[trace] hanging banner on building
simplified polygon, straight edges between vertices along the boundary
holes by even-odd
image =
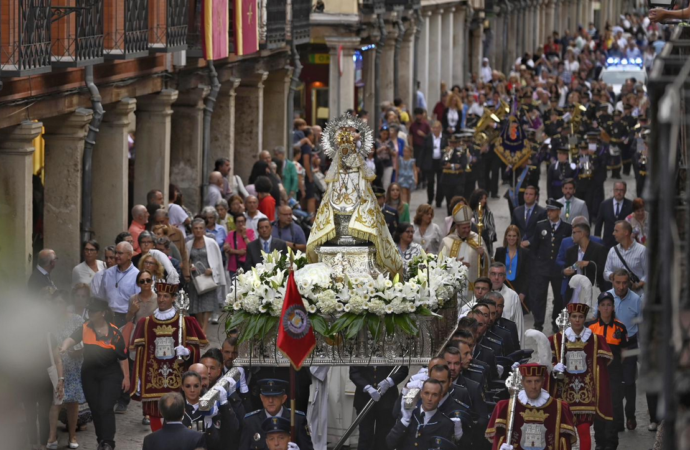
[[[246,55],[258,52],[259,48],[259,27],[258,0],[230,0],[234,2],[234,23],[235,53],[239,56]]]
[[[203,15],[202,30],[202,39],[203,55],[206,60],[217,60],[229,57],[229,0],[202,0]]]

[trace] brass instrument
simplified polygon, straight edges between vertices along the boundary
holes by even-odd
[[[478,122],[475,128],[474,141],[481,146],[494,140],[498,136],[498,132],[493,125],[501,123],[501,119],[488,108],[484,108],[484,113]]]
[[[565,331],[570,324],[569,321],[569,314],[566,307],[564,308],[559,315],[556,320],[556,325],[558,326],[561,333],[561,341],[562,339],[560,358],[559,362],[564,365],[564,355],[566,348],[566,340]],[[564,377],[564,373],[558,372],[556,376],[557,380],[563,380],[565,376]]]
[[[589,177],[591,177],[593,173],[593,169],[592,164],[590,160],[589,155],[581,155],[580,154],[579,159],[580,157],[579,166],[584,176]]]
[[[443,158],[442,158],[444,163],[448,163],[451,159],[453,154],[454,148],[449,146],[443,150]]]

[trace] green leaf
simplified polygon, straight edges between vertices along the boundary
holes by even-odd
[[[346,334],[346,339],[353,339],[359,332],[362,328],[366,317],[364,314],[360,316],[356,316],[347,329]]]
[[[255,334],[255,329],[257,321],[257,316],[251,314],[248,319],[247,324],[243,331],[242,331],[238,340],[238,343],[242,343],[253,338]]]
[[[244,322],[247,320],[247,313],[243,311],[238,311],[231,314],[226,321],[226,332],[236,328],[240,326]]]
[[[334,322],[330,330],[330,334],[335,334],[350,326],[350,325],[358,316],[353,313],[346,313]]]
[[[425,316],[442,317],[442,316],[433,312],[429,309],[426,307],[421,307],[417,310],[416,314],[421,316]]]
[[[265,322],[263,328],[263,329],[260,334],[261,339],[263,339],[268,335],[269,335],[279,322],[280,318],[279,317],[269,316]]]
[[[366,323],[370,333],[371,333],[373,339],[376,341],[378,340],[381,330],[381,317],[371,314],[367,314],[366,319]]]
[[[387,334],[392,335],[394,334],[396,326],[395,321],[395,316],[393,315],[386,315],[384,319],[385,323],[386,331]]]
[[[414,336],[416,336],[417,335],[419,331],[417,326],[414,322],[411,315],[407,314],[402,316],[404,317],[404,320],[406,324],[408,329],[407,334]]]
[[[316,333],[323,336],[329,336],[329,327],[327,322],[323,317],[316,314],[310,314],[309,319],[315,332]]]

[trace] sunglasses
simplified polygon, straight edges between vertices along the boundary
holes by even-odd
[[[148,279],[140,279],[138,282],[138,284],[142,285],[145,284],[151,284],[153,280],[150,278],[146,278]]]

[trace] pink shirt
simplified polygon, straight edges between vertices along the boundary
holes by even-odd
[[[133,250],[134,248],[133,256],[142,252],[139,246],[138,239],[139,235],[146,229],[144,225],[139,224],[138,222],[132,221],[128,231],[132,236],[133,240]]]
[[[237,249],[239,250],[248,248],[245,242],[240,236],[237,236],[237,231],[231,231],[228,235],[225,242],[233,249]],[[242,266],[246,259],[246,255],[232,255],[228,255],[228,265],[227,267],[229,272],[234,273]],[[246,231],[249,242],[255,241],[255,235],[253,230],[248,228]]]

